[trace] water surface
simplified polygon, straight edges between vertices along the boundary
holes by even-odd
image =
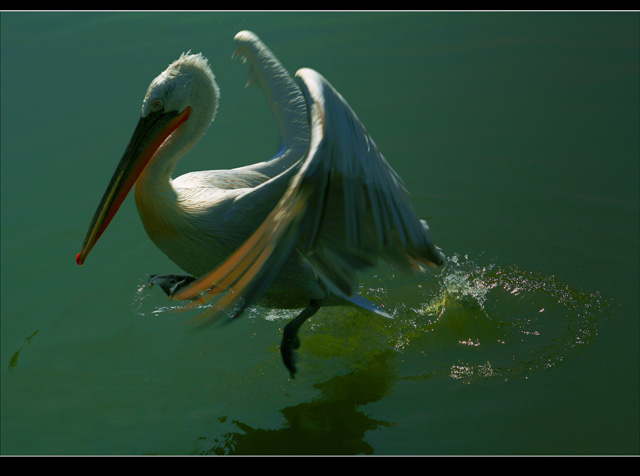
[[[3,13],[1,17],[1,220],[2,241],[1,452],[10,454],[639,454],[638,256],[639,240],[639,17],[637,13],[140,13]],[[85,265],[78,268],[74,260],[96,206],[134,128],[148,83],[184,51],[202,52],[209,58],[222,92],[219,114],[211,130],[180,164],[178,172],[245,165],[271,156],[277,145],[275,125],[258,88],[245,89],[247,65],[231,59],[237,30],[255,30],[291,72],[303,66],[318,69],[345,96],[412,194],[418,215],[429,219],[433,237],[449,258],[444,268],[422,275],[404,276],[385,266],[363,276],[362,293],[389,309],[395,320],[380,319],[355,310],[323,309],[302,328],[297,379],[289,379],[277,353],[281,329],[294,312],[255,309],[232,325],[195,332],[186,323],[190,315],[172,312],[160,290],[143,287],[146,274],[180,271],[147,239],[132,199],[127,200]]]

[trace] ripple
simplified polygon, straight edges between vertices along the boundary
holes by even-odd
[[[481,264],[467,255],[453,254],[439,271],[405,280],[388,272],[377,277],[378,286],[361,288],[361,294],[388,309],[395,319],[372,318],[370,313],[353,308],[338,307],[325,309],[302,329],[303,346],[298,353],[308,370],[315,369],[325,375],[335,375],[365,368],[380,360],[381,355],[390,362],[398,355],[402,361],[402,378],[421,379],[444,377],[470,383],[479,379],[526,377],[533,372],[558,366],[593,342],[597,334],[597,323],[610,303],[597,292],[579,290],[551,275],[521,269],[516,266],[501,266],[493,263]],[[178,303],[167,305],[166,297],[141,281],[133,299],[132,308],[139,316],[154,316],[185,311],[183,305]],[[249,318],[284,322],[295,316],[296,310],[274,310],[252,307],[246,312]],[[203,311],[201,307],[193,310],[194,316]]]
[[[174,301],[169,301],[166,295],[156,287],[149,286],[146,279],[141,279],[136,289],[131,303],[131,307],[136,314],[142,317],[157,316],[165,314],[186,313],[182,316],[184,320],[188,320],[190,315],[193,318],[201,315],[203,311],[212,307],[215,305],[215,300],[207,304],[202,304],[192,307],[188,302]],[[262,318],[269,321],[288,320],[295,316],[295,311],[284,309],[268,309],[256,307],[251,307],[246,311],[246,315],[250,318]]]
[[[417,348],[424,361],[429,362],[427,374],[447,376],[467,382],[480,378],[499,377],[504,379],[559,365],[576,352],[592,343],[596,335],[596,320],[609,303],[597,292],[587,292],[579,290],[553,276],[522,270],[514,266],[479,265],[467,256],[453,255],[436,277],[438,286],[419,287],[424,304],[412,307],[400,305],[394,310],[402,329],[400,338],[395,342],[395,347],[400,353]]]
[[[141,278],[132,300],[131,307],[136,314],[143,317],[156,316],[167,313],[181,312],[186,308],[181,302],[175,302],[169,305],[166,304],[158,305],[159,299],[167,303],[167,297],[164,293],[160,292],[148,285],[147,280]]]

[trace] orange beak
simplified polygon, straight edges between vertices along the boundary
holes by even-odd
[[[141,118],[136,127],[128,145],[112,177],[92,220],[80,251],[76,258],[77,265],[82,265],[91,250],[106,229],[141,173],[162,144],[177,128],[189,118],[190,112],[190,107],[186,107],[182,112],[171,111],[167,112],[159,111],[150,113],[146,116]]]

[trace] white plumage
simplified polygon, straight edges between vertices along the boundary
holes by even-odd
[[[135,200],[149,238],[178,266],[198,279],[176,282],[169,295],[178,299],[218,299],[207,313],[207,318],[231,310],[237,316],[251,304],[290,308],[309,306],[286,328],[281,352],[293,376],[292,348],[296,348],[298,327],[322,305],[357,305],[389,317],[380,307],[357,295],[358,271],[375,265],[381,258],[403,269],[421,269],[426,265],[441,265],[445,258],[432,243],[426,223],[415,215],[404,186],[342,96],[319,73],[307,68],[299,69],[294,80],[255,34],[247,31],[237,33],[238,53],[250,63],[249,81],[262,88],[278,126],[282,146],[273,159],[235,169],[191,172],[174,179],[170,177],[179,159],[200,139],[214,119],[220,94],[207,60],[201,55],[184,54],[152,82],[144,99],[140,122],[94,217],[77,260],[81,265],[135,182]]]

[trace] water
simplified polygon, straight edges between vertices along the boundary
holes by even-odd
[[[1,205],[2,209],[1,452],[10,454],[639,454],[638,318],[639,172],[638,13],[346,13],[3,13],[2,17]],[[255,30],[291,72],[304,65],[320,70],[349,101],[412,194],[418,214],[429,219],[434,239],[448,255],[447,265],[424,275],[406,276],[384,266],[362,277],[362,293],[390,311],[393,321],[345,309],[324,309],[302,327],[298,377],[291,381],[277,354],[281,329],[296,312],[255,309],[233,324],[196,332],[188,323],[193,311],[176,312],[160,290],[143,286],[146,274],[178,271],[149,241],[129,198],[82,269],[74,261],[94,210],[133,129],[147,84],[184,50],[201,51],[210,59],[222,92],[219,116],[202,141],[181,163],[178,172],[244,165],[270,156],[276,148],[275,126],[257,88],[244,89],[248,68],[232,59],[234,33],[243,29]]]

